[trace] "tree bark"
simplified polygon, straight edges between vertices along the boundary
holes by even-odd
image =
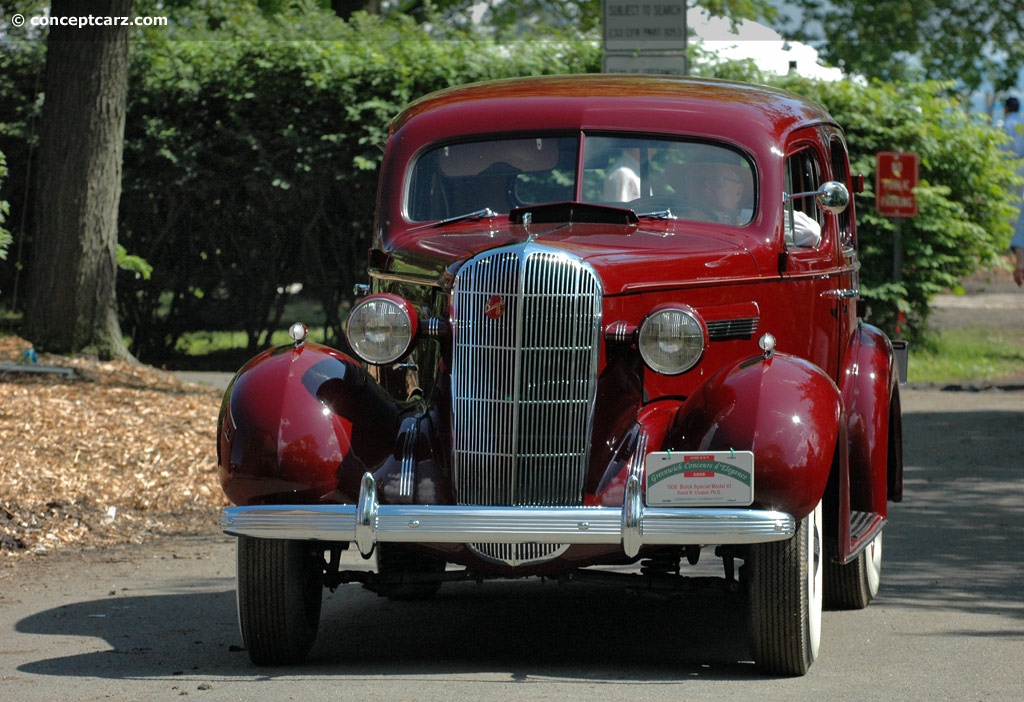
[[[116,291],[116,244],[127,92],[129,26],[99,24],[87,26],[50,25],[47,46],[44,107],[40,125],[33,251],[23,335],[41,350],[56,353],[88,353],[104,358],[131,359],[122,337],[117,314]],[[130,17],[131,0],[101,0],[85,3],[72,0],[52,0],[51,17]]]

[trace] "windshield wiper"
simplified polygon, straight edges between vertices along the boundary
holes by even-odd
[[[673,220],[677,219],[670,209],[663,209],[665,210],[660,210],[643,213],[636,215],[641,218],[651,218],[665,220]]]
[[[486,219],[497,216],[497,212],[486,207],[475,211],[447,218],[434,223],[430,226],[435,227],[439,227],[458,222],[463,221]]]

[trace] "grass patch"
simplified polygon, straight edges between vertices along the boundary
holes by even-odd
[[[934,344],[916,348],[911,344],[908,374],[908,382],[916,383],[986,382],[1014,376],[1024,377],[1024,328],[962,327],[941,330],[935,337]]]

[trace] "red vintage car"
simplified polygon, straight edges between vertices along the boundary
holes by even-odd
[[[888,502],[902,499],[902,457],[898,366],[890,339],[859,317],[857,241],[852,196],[864,183],[850,172],[842,130],[823,108],[787,92],[739,83],[658,77],[582,75],[496,81],[441,91],[410,104],[392,123],[382,167],[368,284],[348,316],[345,352],[311,342],[302,323],[292,327],[294,344],[260,353],[238,372],[226,394],[219,421],[218,456],[223,489],[235,506],[223,511],[222,529],[238,538],[238,606],[244,643],[256,664],[294,663],[306,657],[318,629],[322,589],[356,581],[388,598],[431,597],[446,580],[532,576],[576,578],[608,565],[629,584],[680,579],[702,555],[721,558],[723,582],[747,594],[753,660],[764,673],[803,675],[818,654],[822,607],[861,608],[877,593]],[[340,552],[350,548],[376,560],[375,572],[344,570]]]

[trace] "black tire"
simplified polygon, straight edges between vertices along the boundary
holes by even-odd
[[[875,597],[879,591],[882,562],[882,535],[880,531],[869,545],[858,556],[855,560],[845,565],[829,562],[825,570],[825,603],[830,609],[841,610],[856,610],[865,608]]]
[[[442,583],[438,576],[446,570],[446,561],[418,552],[400,544],[388,543],[378,543],[376,547],[377,551],[377,568],[382,580],[374,589],[378,594],[394,601],[412,601],[431,599],[439,590]]]
[[[314,642],[320,620],[324,571],[322,549],[316,542],[239,537],[237,555],[237,603],[241,634],[251,660],[258,665],[290,665],[304,661]]]
[[[820,640],[822,613],[823,569],[821,522],[821,504],[799,524],[795,537],[785,541],[753,545],[750,550],[747,577],[749,581],[749,620],[753,658],[759,670],[772,675],[804,675],[817,656]]]

